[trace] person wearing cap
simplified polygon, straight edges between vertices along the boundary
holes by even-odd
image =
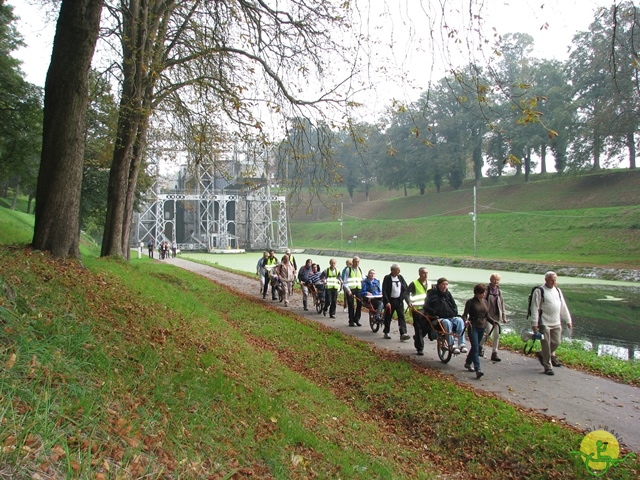
[[[449,283],[446,278],[442,277],[437,280],[436,287],[430,289],[427,293],[427,297],[424,306],[424,310],[425,314],[438,317],[444,328],[448,332],[455,333],[458,337],[458,345],[456,348],[453,335],[448,335],[448,342],[453,353],[456,354],[468,352],[465,341],[464,322],[458,313],[458,309],[455,301],[448,288]]]
[[[557,286],[557,273],[550,271],[545,274],[545,282],[541,287],[534,290],[531,301],[531,312],[538,312],[538,315],[532,315],[531,320],[534,335],[539,331],[542,335],[541,350],[537,355],[546,375],[554,375],[553,367],[559,367],[563,364],[556,358],[555,351],[560,346],[562,338],[562,319],[566,322],[568,328],[572,328],[572,319],[561,290]]]
[[[419,277],[408,285],[409,300],[408,305],[412,312],[414,331],[414,345],[418,355],[423,355],[424,345],[424,338],[431,329],[430,323],[423,313],[422,309],[427,296],[427,291],[431,288],[430,283],[427,279],[428,275],[428,271],[426,267],[421,267],[418,271]]]
[[[384,339],[390,339],[390,327],[393,314],[396,311],[400,335],[400,340],[403,341],[412,338],[408,335],[404,312],[404,301],[409,302],[408,288],[406,282],[400,273],[400,267],[395,263],[390,266],[390,274],[386,275],[383,280],[382,287],[383,302],[385,306]]]
[[[291,251],[288,247],[285,252],[287,256],[288,254],[290,264],[293,266],[296,272],[298,271],[297,262],[296,264],[295,256],[291,254]]]

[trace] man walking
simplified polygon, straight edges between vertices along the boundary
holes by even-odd
[[[349,321],[349,326],[361,326],[360,321],[362,304],[360,299],[363,277],[362,271],[359,266],[360,258],[356,256],[352,258],[352,265],[344,270],[343,283],[344,292],[348,307]]]
[[[408,305],[412,310],[413,323],[414,327],[414,345],[418,355],[423,355],[425,337],[431,329],[429,322],[423,313],[422,308],[425,302],[427,296],[427,292],[430,288],[430,284],[427,279],[428,275],[428,271],[426,267],[421,267],[418,271],[419,277],[408,285],[409,300]]]
[[[407,330],[404,312],[404,302],[405,296],[408,304],[410,301],[407,284],[400,273],[400,267],[396,264],[392,264],[390,268],[390,273],[383,278],[382,288],[383,301],[385,308],[384,339],[390,339],[390,327],[393,314],[396,311],[401,341],[410,339]]]
[[[269,276],[270,274],[270,270],[278,264],[278,260],[275,256],[275,253],[273,249],[270,249],[268,257],[264,261],[264,274],[263,299],[266,299],[266,295],[268,290],[269,285],[271,284]],[[272,285],[271,288],[272,300],[276,300],[275,290],[275,286]]]
[[[341,287],[342,279],[341,281],[340,274],[336,267],[336,260],[332,257],[329,262],[329,267],[322,272],[321,279],[326,282],[325,295],[325,301],[323,311],[323,315],[326,316],[328,309],[330,318],[335,318],[337,302],[338,291]]]
[[[544,373],[548,375],[554,375],[553,367],[559,367],[563,364],[556,358],[555,351],[560,346],[562,338],[562,319],[570,329],[572,325],[572,319],[561,290],[557,286],[557,274],[551,270],[545,274],[545,283],[533,291],[531,302],[531,312],[538,312],[531,317],[533,333],[542,333],[541,346],[541,352],[538,352],[538,358],[544,369]]]

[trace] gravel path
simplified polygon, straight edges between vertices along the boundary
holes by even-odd
[[[500,351],[501,362],[482,361],[484,377],[477,381],[474,374],[463,369],[464,355],[455,357],[447,364],[441,363],[437,356],[434,342],[427,342],[424,356],[417,357],[412,341],[400,341],[396,321],[391,324],[391,340],[383,340],[381,330],[374,334],[365,321],[360,328],[348,327],[348,317],[339,304],[335,320],[312,311],[303,311],[299,287],[295,292],[288,308],[307,318],[377,346],[381,349],[403,355],[417,364],[439,370],[477,389],[490,392],[522,407],[559,419],[584,430],[603,429],[616,433],[619,443],[640,454],[640,389],[565,367],[555,369],[556,375],[552,377],[543,374],[542,368],[536,359],[504,350]],[[275,304],[267,294],[267,300],[262,300],[258,280],[255,280],[255,287],[246,292],[247,281],[246,277],[182,259],[171,259],[166,262],[199,274],[214,281],[256,296],[257,301]],[[368,320],[365,314],[362,320]],[[409,334],[413,334],[411,325]]]

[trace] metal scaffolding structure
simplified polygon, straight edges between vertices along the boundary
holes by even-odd
[[[260,250],[269,249],[282,249],[288,247],[286,196],[270,194],[270,187],[264,178],[238,179],[233,183],[215,175],[213,166],[199,166],[195,179],[187,174],[184,168],[175,179],[155,182],[147,196],[148,201],[138,215],[134,215],[132,233],[132,245],[147,244],[151,238],[156,246],[163,241],[176,242],[180,251],[208,251],[232,249]]]

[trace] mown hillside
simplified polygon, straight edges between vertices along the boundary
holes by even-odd
[[[558,175],[533,175],[530,182],[524,183],[523,178],[514,176],[484,179],[477,191],[478,214],[493,211],[524,212],[631,206],[640,205],[640,170],[616,170],[593,173]],[[439,194],[433,187],[421,196],[417,190],[409,190],[406,197],[403,191],[374,188],[370,193],[368,202],[363,191],[356,192],[352,201],[345,192],[339,193],[334,205],[338,207],[335,213],[318,202],[313,203],[313,214],[309,215],[304,208],[297,208],[292,222],[319,221],[331,220],[340,216],[340,203],[344,208],[345,218],[350,216],[362,219],[409,219],[437,215],[466,215],[473,209],[473,181],[467,180],[461,189],[453,190],[444,186]]]
[[[512,177],[495,184],[489,178],[476,193],[477,223],[475,227],[469,213],[473,211],[473,188],[467,188],[456,191],[428,192],[424,195],[388,196],[367,202],[358,197],[351,203],[344,201],[344,221],[341,227],[336,217],[322,206],[311,216],[295,215],[291,224],[293,246],[346,251],[446,257],[478,258],[496,260],[602,266],[617,268],[640,268],[640,171],[608,171],[596,174],[539,178],[525,184]]]

